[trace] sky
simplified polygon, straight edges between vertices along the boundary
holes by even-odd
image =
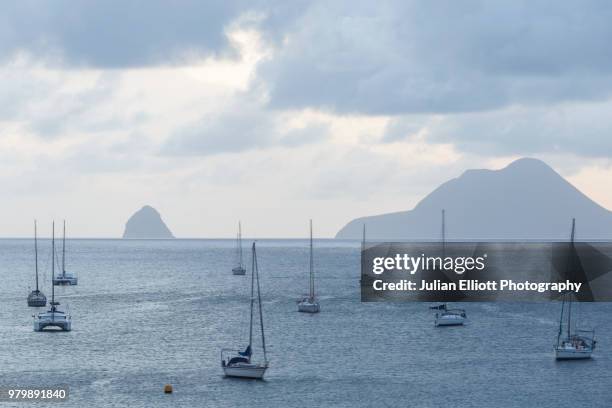
[[[542,159],[600,205],[612,210],[612,3],[605,1],[346,1],[121,1],[43,2],[26,0],[1,2],[0,11],[0,237],[31,237],[33,219],[38,219],[40,235],[49,235],[51,220],[67,219],[69,237],[120,237],[128,217],[144,205],[155,206],[176,237],[233,237],[240,218],[246,237],[306,237],[309,219],[313,218],[315,237],[331,237],[354,217],[410,209],[438,185],[472,168],[499,168],[524,155]]]

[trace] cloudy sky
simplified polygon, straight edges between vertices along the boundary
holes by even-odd
[[[240,218],[247,236],[298,237],[306,235],[308,218],[314,218],[316,236],[331,236],[353,217],[409,209],[434,187],[470,168],[499,168],[521,156],[540,157],[601,205],[612,209],[612,3],[605,1],[375,1],[131,1],[19,1],[0,4],[0,236],[30,236],[34,217],[41,223],[68,218],[70,236],[120,237],[126,219],[144,204],[155,206],[178,237],[231,237]]]

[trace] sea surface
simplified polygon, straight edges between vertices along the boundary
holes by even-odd
[[[247,343],[250,277],[231,275],[235,253],[233,240],[69,240],[67,244],[67,270],[79,276],[79,286],[57,288],[57,300],[74,316],[72,333],[38,333],[31,330],[33,309],[26,306],[26,296],[34,281],[34,256],[32,240],[0,240],[0,386],[70,386],[69,400],[52,406],[61,407],[388,407],[612,407],[612,303],[582,303],[575,311],[583,326],[595,327],[598,346],[591,361],[556,362],[551,351],[558,330],[559,303],[464,303],[470,323],[462,327],[435,328],[428,303],[361,303],[359,285],[359,241],[315,240],[316,285],[323,311],[315,316],[296,312],[296,300],[308,290],[308,242],[304,240],[258,240],[258,251],[266,338],[270,366],[264,382],[225,378],[220,367],[220,348],[244,348]],[[50,299],[50,240],[39,240],[41,279],[44,291]],[[174,393],[166,396],[162,389],[165,383],[173,384]],[[245,241],[245,259],[250,266],[250,241]],[[0,406],[25,407],[25,403],[0,402]],[[261,348],[255,347],[254,358],[261,357]]]

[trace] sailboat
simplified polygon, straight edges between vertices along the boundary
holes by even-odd
[[[244,266],[243,260],[242,241],[241,224],[239,220],[238,227],[238,231],[236,243],[237,257],[237,261],[238,265],[232,269],[233,275],[246,275],[246,270]]]
[[[52,285],[52,298],[50,304],[51,308],[46,312],[42,312],[34,316],[34,331],[40,332],[47,328],[58,328],[63,331],[71,331],[71,316],[57,309],[60,303],[55,301],[55,292],[54,285]],[[52,278],[54,278],[55,268],[55,243],[54,224],[53,222],[52,245]]]
[[[430,309],[438,311],[435,314],[435,326],[450,326],[463,325],[467,317],[466,313],[464,309],[449,309],[446,303],[430,307]],[[442,208],[442,258],[445,258],[446,245],[445,238],[445,210]]]
[[[309,295],[302,298],[298,303],[298,311],[308,313],[318,313],[320,310],[320,306],[318,301],[315,295],[314,280],[313,250],[313,241],[312,224],[312,220],[310,220],[310,241],[309,282]]]
[[[62,255],[62,274],[52,280],[54,285],[77,285],[78,281],[76,277],[71,274],[67,273],[65,267],[65,247],[66,225],[65,221],[64,219],[63,228],[63,232]]]
[[[27,303],[29,307],[45,307],[47,302],[46,297],[43,292],[39,290],[38,260],[37,241],[37,225],[35,220],[34,223],[34,236],[35,258],[35,263],[36,285],[36,289],[29,294],[27,299]]]
[[[579,330],[575,328],[572,330],[572,303],[571,293],[565,292],[563,296],[561,312],[559,322],[559,328],[556,345],[554,347],[556,360],[565,360],[586,359],[591,358],[592,353],[596,345],[594,330]],[[577,257],[574,243],[575,229],[575,219],[572,219],[572,224],[570,244],[570,249],[568,255],[568,269],[574,267],[573,262],[571,265],[569,260],[576,260]],[[565,332],[564,336],[564,315],[566,315]]]
[[[466,313],[464,309],[448,309],[447,304],[445,303],[439,305],[430,307],[429,309],[438,310],[435,315],[435,326],[448,326],[463,325],[466,318]]]
[[[268,367],[268,362],[266,353],[266,349],[260,287],[258,266],[255,243],[252,244],[252,266],[250,306],[250,314],[249,343],[244,351],[239,351],[231,349],[221,349],[221,365],[226,376],[233,377],[256,379],[262,379]],[[263,354],[263,362],[254,362],[252,356],[254,312],[255,297],[254,296],[255,282],[257,287],[257,302],[259,314]]]

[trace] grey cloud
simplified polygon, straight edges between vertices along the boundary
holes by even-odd
[[[230,52],[224,30],[239,17],[250,12],[265,16],[255,24],[268,42],[276,47],[275,55],[260,66],[257,78],[269,92],[271,106],[279,108],[313,107],[340,112],[354,112],[370,114],[443,113],[469,112],[497,109],[514,104],[546,104],[561,101],[606,99],[612,95],[612,54],[608,40],[612,37],[612,3],[597,0],[573,1],[552,4],[542,1],[384,1],[380,2],[243,0],[203,2],[192,0],[174,2],[154,1],[112,1],[92,0],[81,2],[60,1],[49,4],[28,0],[3,4],[0,19],[0,60],[6,60],[23,49],[37,56],[51,55],[69,66],[125,67],[177,63],[186,55]]]
[[[205,156],[224,153],[237,153],[251,150],[277,146],[294,147],[319,141],[328,135],[329,129],[325,124],[313,124],[300,129],[283,130],[277,119],[268,113],[260,111],[245,111],[237,108],[225,113],[214,116],[205,117],[198,123],[182,130],[171,136],[160,150],[161,155],[172,155]]]
[[[612,120],[609,115],[612,106],[611,102],[587,104],[568,104],[545,107],[526,108],[516,107],[490,112],[469,113],[461,115],[450,115],[440,118],[425,120],[423,124],[427,141],[434,143],[451,143],[459,150],[484,155],[536,155],[544,153],[567,153],[587,157],[612,158]],[[408,117],[402,120],[410,121],[415,119]]]
[[[94,83],[84,88],[71,86],[73,82],[64,83],[66,75],[39,75],[28,67],[18,66],[3,67],[0,71],[3,81],[3,91],[0,95],[0,122],[19,122],[30,132],[42,138],[49,139],[61,137],[68,131],[75,131],[75,133],[88,133],[116,129],[121,126],[141,120],[141,116],[129,117],[125,114],[115,115],[101,114],[98,107],[111,100],[116,90],[120,75],[114,71],[101,73]]]
[[[54,138],[62,136],[68,129],[77,129],[88,133],[108,130],[120,127],[125,120],[117,117],[107,118],[101,117],[95,109],[101,104],[107,101],[112,97],[119,79],[117,74],[109,73],[101,75],[92,87],[76,92],[56,92],[47,100],[48,109],[37,112],[37,116],[32,114],[28,121],[29,127],[36,135],[45,138]],[[27,111],[20,114],[29,116]]]
[[[89,1],[81,2],[62,1],[51,4],[31,1],[3,3],[0,18],[0,61],[23,49],[40,56],[56,53],[69,66],[125,67],[173,63],[185,53],[228,52],[224,29],[242,15],[252,10],[266,16],[255,24],[276,51],[259,66],[251,92],[269,96],[269,107],[280,109],[318,108],[334,112],[393,115],[382,142],[392,142],[410,137],[425,128],[429,142],[454,144],[461,151],[491,154],[535,154],[543,152],[568,152],[596,157],[610,156],[612,126],[607,118],[605,101],[612,96],[612,24],[612,3],[594,0],[562,2],[554,5],[541,1],[414,1],[350,2],[346,1],[280,2],[275,0],[200,2],[127,1]],[[170,136],[160,153],[164,155],[208,155],[279,146],[289,147],[322,140],[330,130],[324,124],[291,131],[281,130],[276,110],[265,111],[259,106],[208,117]],[[97,117],[82,110],[108,96],[111,88],[104,86],[57,107],[51,115],[28,119],[36,134],[51,137],[64,133],[66,127],[94,132],[120,126],[126,128],[137,122],[139,118]],[[35,86],[14,86],[7,77],[6,92],[0,96],[1,117],[28,111],[19,100],[45,91]]]
[[[323,141],[329,134],[329,127],[325,124],[313,124],[302,128],[289,130],[282,135],[279,141],[279,144],[289,147],[297,147],[306,144]]]
[[[206,117],[198,123],[179,132],[171,137],[162,148],[162,154],[173,155],[210,155],[231,152],[239,152],[255,148],[269,143],[271,136],[270,130],[273,126],[272,118],[248,113],[231,112],[214,117]]]
[[[24,50],[38,56],[46,56],[64,61],[69,66],[125,67],[158,64],[169,64],[186,53],[212,53],[225,50],[227,45],[224,29],[225,25],[250,8],[249,2],[228,0],[218,1],[207,1],[183,0],[170,2],[158,0],[109,1],[105,0],[70,1],[62,0],[48,3],[31,0],[3,2],[0,23],[0,59],[9,59],[17,52]]]
[[[612,36],[612,3],[592,1],[554,3],[540,1],[396,2],[316,2],[298,18],[285,34],[287,41],[271,60],[260,66],[259,77],[269,88],[272,106],[279,108],[315,107],[341,112],[356,112],[369,114],[452,113],[499,109],[513,104],[540,105],[562,101],[607,99],[612,93],[612,54],[609,40]]]
[[[33,134],[44,139],[55,139],[70,135],[86,135],[99,134],[136,128],[140,125],[153,119],[151,115],[142,111],[130,111],[130,109],[107,109],[113,106],[113,99],[120,88],[121,76],[117,71],[104,71],[92,85],[82,89],[63,89],[59,80],[54,84],[50,84],[40,81],[42,88],[36,95],[22,95],[21,99],[17,99],[22,108],[13,114],[10,119],[22,121]]]
[[[386,143],[404,140],[409,140],[415,137],[418,132],[422,130],[428,121],[428,118],[414,116],[393,117],[387,124],[384,131],[382,141]]]

